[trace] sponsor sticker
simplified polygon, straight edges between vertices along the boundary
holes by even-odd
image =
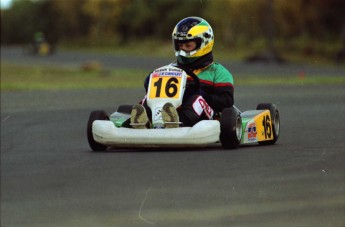
[[[200,96],[194,101],[193,106],[194,111],[198,114],[197,115],[199,116],[204,112],[208,118],[208,119],[212,119],[212,117],[214,113],[213,109],[211,108],[205,100],[205,99],[202,98],[202,96]]]
[[[159,107],[155,109],[154,114],[155,112],[154,117],[154,121],[162,120],[162,113],[161,115],[162,111],[162,107]]]
[[[256,125],[255,123],[251,123],[250,125],[249,123],[248,130],[248,139],[249,141],[253,141],[256,140],[257,131],[256,129]]]

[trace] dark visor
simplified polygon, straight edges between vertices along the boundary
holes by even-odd
[[[179,44],[181,44],[193,41],[197,42],[196,43],[196,48],[193,50],[200,48],[201,44],[201,40],[202,42],[201,38],[196,38],[194,39],[190,39],[180,40],[174,39],[175,50],[178,51],[179,49]]]

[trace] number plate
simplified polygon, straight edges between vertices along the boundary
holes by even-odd
[[[273,138],[272,121],[271,123],[270,113],[267,111],[265,111],[265,113],[260,119],[261,122],[258,122],[257,127],[257,131],[262,133],[259,133],[258,135],[258,141],[272,140]]]
[[[179,99],[181,87],[182,73],[183,72],[153,72],[151,76],[151,80],[150,84],[149,95],[148,93],[150,99],[159,98],[164,98]]]

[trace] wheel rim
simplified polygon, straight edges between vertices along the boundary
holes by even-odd
[[[239,142],[240,140],[241,142],[242,134],[242,124],[241,117],[238,116],[236,120],[236,136]]]

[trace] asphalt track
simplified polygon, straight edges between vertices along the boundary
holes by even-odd
[[[110,113],[120,104],[136,103],[143,95],[143,89],[90,90],[68,91],[1,92],[1,227],[21,226],[43,227],[50,226],[122,226],[311,226],[345,226],[345,144],[344,140],[345,124],[345,85],[298,85],[292,86],[236,86],[235,103],[240,110],[254,109],[259,102],[272,102],[277,104],[281,115],[281,136],[275,146],[248,146],[233,150],[224,150],[217,145],[201,149],[149,150],[118,149],[99,153],[91,152],[86,139],[86,125],[90,110],[103,109]],[[265,71],[269,67],[255,65]]]

